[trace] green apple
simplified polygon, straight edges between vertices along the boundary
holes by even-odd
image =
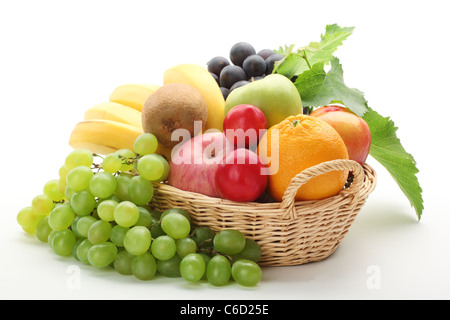
[[[268,128],[280,122],[289,116],[302,113],[302,103],[301,98],[297,89],[291,81],[285,76],[278,74],[270,74],[263,79],[255,81],[233,90],[226,99],[225,108],[225,115],[234,107],[241,104],[248,104],[253,105],[262,110],[266,118]]]

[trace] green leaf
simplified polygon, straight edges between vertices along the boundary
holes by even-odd
[[[333,54],[336,50],[342,44],[345,39],[352,34],[354,27],[340,27],[336,24],[327,25],[325,34],[321,35],[321,38],[320,42],[311,42],[309,45],[294,52],[292,45],[288,47],[280,48],[277,52],[285,55],[284,59],[276,63],[274,69],[273,73],[283,74],[290,79],[311,68],[309,67],[318,63],[328,64],[332,58]]]
[[[275,53],[283,55],[287,55],[286,56],[292,52],[295,46],[295,45],[292,44],[288,46],[286,45],[283,47],[280,46],[279,49],[274,50]]]
[[[340,101],[357,115],[362,116],[367,110],[367,104],[362,92],[357,89],[347,87],[344,82],[343,75],[343,70],[338,58],[333,57],[331,60],[331,69],[325,73],[323,62],[319,62],[313,65],[311,70],[306,71],[299,75],[295,83],[296,88],[299,92],[304,106],[320,107],[330,103],[330,101],[336,100]]]
[[[383,117],[369,107],[363,93],[357,89],[347,87],[344,82],[342,67],[338,59],[333,56],[334,52],[353,31],[353,27],[343,28],[335,24],[327,26],[325,34],[321,36],[320,42],[312,42],[307,46],[294,51],[294,45],[281,47],[275,52],[283,54],[283,59],[275,63],[274,73],[279,73],[291,79],[296,78],[295,84],[301,96],[303,105],[312,108],[326,105],[333,101],[337,101],[343,104],[367,122],[370,128],[372,137],[370,154],[387,169],[415,209],[419,221],[424,208],[421,188],[416,175],[418,171],[414,158],[404,149],[396,135],[397,129],[391,119]],[[329,72],[324,71],[324,66],[332,63]]]
[[[423,203],[422,192],[418,179],[416,175],[419,171],[416,166],[416,162],[411,154],[405,151],[396,134],[397,128],[389,117],[383,117],[369,107],[367,111],[362,118],[368,123],[371,133],[372,138],[370,151],[370,155],[386,168],[409,200],[411,205],[415,209],[418,219],[420,220],[424,207]]]

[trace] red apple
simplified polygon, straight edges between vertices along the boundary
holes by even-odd
[[[354,160],[363,165],[365,162],[369,153],[371,142],[371,133],[368,124],[361,118],[347,108],[341,105],[333,105],[335,104],[321,107],[313,111],[310,115],[320,118],[330,124],[341,136],[347,148],[349,157],[350,160]]]
[[[261,109],[253,105],[246,104],[242,104],[234,107],[228,112],[224,119],[223,126],[224,131],[228,139],[234,143],[237,148],[248,148],[255,147],[263,135],[267,128],[267,122],[264,114]]]
[[[168,182],[169,184],[182,190],[198,193],[213,197],[220,197],[215,184],[215,173],[220,163],[222,163],[225,156],[235,148],[222,132],[214,132],[212,133],[206,133],[195,136],[182,144],[173,152],[169,170]]]
[[[244,148],[239,148],[229,153],[225,158],[223,163],[218,166],[215,177],[215,184],[219,193],[223,198],[234,201],[240,201],[245,202],[250,201],[254,201],[265,191],[267,184],[267,175],[263,174],[263,170],[264,166],[255,152]]]

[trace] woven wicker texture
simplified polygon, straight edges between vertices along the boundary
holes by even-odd
[[[349,160],[333,160],[308,168],[293,178],[283,197],[282,202],[260,203],[245,203],[210,197],[195,193],[183,191],[163,183],[155,184],[154,195],[151,204],[154,208],[162,211],[171,208],[183,208],[190,213],[194,224],[200,226],[207,226],[216,231],[228,228],[240,230],[246,236],[258,242],[262,250],[262,256],[259,262],[260,266],[279,266],[298,265],[314,261],[319,261],[331,255],[338,247],[369,195],[376,186],[376,172],[367,164],[361,166],[357,162]],[[353,178],[349,187],[344,188],[338,195],[321,200],[313,201],[294,201],[294,197],[298,188],[312,178],[316,176],[334,170],[347,170],[352,173]]]

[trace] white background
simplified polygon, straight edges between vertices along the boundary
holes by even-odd
[[[448,19],[444,1],[261,1],[115,1],[25,1],[0,1],[0,65],[1,123],[0,242],[2,246],[0,257],[0,299],[349,299],[450,299],[450,228],[448,152],[450,108],[448,100],[449,74]],[[219,289],[205,283],[191,284],[181,279],[158,278],[148,282],[79,264],[72,259],[58,257],[44,244],[25,234],[16,222],[16,213],[40,193],[45,182],[58,176],[59,168],[70,149],[68,139],[73,126],[82,119],[85,109],[105,100],[116,86],[127,83],[161,83],[164,70],[178,63],[195,63],[203,65],[215,55],[227,56],[231,46],[238,41],[249,41],[258,50],[288,44],[304,45],[319,40],[327,24],[356,27],[354,32],[336,53],[343,66],[346,85],[363,90],[370,106],[385,116],[390,116],[398,127],[398,134],[404,146],[416,158],[425,204],[422,220],[418,222],[413,209],[390,175],[374,159],[367,160],[378,172],[378,183],[338,250],[325,261],[292,267],[263,268],[263,280],[254,288],[243,288],[234,283]],[[75,288],[69,284],[74,266],[80,273],[80,286]],[[378,277],[378,286],[370,286],[374,276]]]

